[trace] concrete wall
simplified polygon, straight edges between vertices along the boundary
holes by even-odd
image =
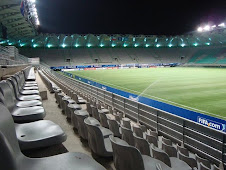
[[[29,65],[22,65],[18,66],[8,66],[5,68],[0,68],[0,80],[5,79],[3,78],[9,76],[7,75],[12,75],[19,71],[20,71],[28,66]]]

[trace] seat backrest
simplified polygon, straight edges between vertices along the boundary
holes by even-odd
[[[156,147],[152,144],[150,145],[152,150],[153,156],[153,158],[157,159],[163,162],[170,167],[171,167],[171,162],[169,157],[167,153],[164,151]]]
[[[110,139],[112,144],[113,152],[114,166],[115,164],[116,169],[121,170],[144,170],[144,166],[143,159],[139,150],[134,147],[130,146],[129,145],[127,142],[116,137],[111,136],[109,137]]]
[[[141,131],[146,132],[147,131],[147,127],[144,125],[139,125],[139,127],[143,130]]]
[[[14,77],[15,77],[18,84],[18,88],[20,92],[21,91],[23,86],[23,84],[21,80],[18,75],[19,74],[15,74]]]
[[[180,159],[185,162],[192,168],[196,167],[197,169],[197,161],[193,158],[187,156],[183,154],[179,151],[178,150],[179,159]]]
[[[154,144],[154,146],[158,147],[158,139],[154,136],[150,135],[146,133],[146,139],[150,144]]]
[[[87,110],[90,115],[92,115],[92,109],[89,102],[86,103]]]
[[[119,129],[120,128],[119,124],[116,120],[110,119],[108,119],[109,129],[113,132],[114,136],[118,137],[122,137],[121,136]]]
[[[93,107],[92,110],[92,116],[99,121],[100,121],[99,113],[97,108],[95,107]]]
[[[4,80],[0,82],[0,91],[2,94],[4,98],[4,103],[9,110],[11,112],[13,109],[15,105],[15,99],[16,101],[14,94],[13,95],[14,91],[12,91],[7,82],[7,81]]]
[[[149,144],[146,140],[140,137],[136,136],[136,134],[134,134],[134,139],[135,147],[140,151],[142,155],[146,155],[151,156]]]
[[[137,136],[141,138],[143,138],[143,132],[141,128],[136,126],[133,126],[133,131],[136,135]]]
[[[126,141],[126,142],[132,146],[134,146],[134,139],[132,130],[129,129],[125,127],[121,126],[122,135],[122,139]]]
[[[206,167],[201,161],[200,163],[200,170],[210,170],[210,168]]]
[[[184,147],[177,144],[177,150],[181,152],[183,155],[188,156],[189,156],[189,152],[188,152],[187,148]]]
[[[149,129],[148,131],[148,135],[149,134],[156,137],[158,140],[158,133],[155,131],[153,131]]]
[[[107,120],[107,117],[105,113],[101,112],[99,113],[100,121],[101,125],[106,128],[110,128],[109,127]]]
[[[11,115],[8,109],[1,103],[0,104],[0,148],[0,153],[1,151],[0,158],[0,165],[1,169],[6,170],[16,170],[16,159],[21,156],[23,156],[20,150],[18,142],[16,135],[14,123]]]
[[[90,123],[89,118],[89,117],[85,119],[84,122],[86,125],[88,132],[88,140],[89,146],[92,151],[97,154],[101,154],[100,155],[106,152],[105,146],[104,143],[104,138],[99,127]]]
[[[18,85],[15,77],[13,75],[12,77],[7,79],[9,82],[10,80],[11,85],[12,84],[14,91],[15,95],[19,96],[17,95],[19,95]]]
[[[172,141],[171,140],[164,137],[162,137],[162,141],[166,144],[168,145],[172,145]]]
[[[162,140],[162,148],[169,156],[170,157],[177,157],[177,152],[176,148],[170,145],[165,144]]]
[[[122,123],[125,128],[131,129],[131,126],[130,121],[122,119]]]
[[[195,153],[195,157],[198,162],[203,164],[205,167],[210,168],[211,168],[211,165],[209,160],[202,158],[196,154]]]

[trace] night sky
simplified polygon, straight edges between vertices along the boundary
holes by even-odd
[[[86,34],[90,33],[95,34],[132,34],[139,35],[137,34],[152,35],[178,35],[188,33],[197,29],[198,24],[211,22],[218,24],[226,19],[226,0],[208,0],[204,1],[194,0],[185,0],[177,1],[169,0],[165,1],[159,0],[36,0],[37,7],[40,23],[40,27],[39,32],[45,33],[70,34]]]

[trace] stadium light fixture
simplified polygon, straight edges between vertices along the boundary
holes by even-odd
[[[38,45],[37,44],[33,44],[33,48],[36,48]]]
[[[4,44],[5,42],[6,41],[1,41],[0,44]]]
[[[138,44],[134,44],[134,47],[138,47]]]
[[[210,26],[208,25],[207,25],[203,28],[205,31],[209,31],[210,30]]]
[[[101,44],[100,43],[100,47],[103,47],[105,45]]]
[[[214,25],[210,27],[214,28],[217,27],[215,26],[217,25]]]
[[[133,41],[135,41],[135,38],[133,38]]]
[[[10,46],[14,43],[9,42],[8,45]]]
[[[217,26],[221,27],[225,27],[225,23],[222,23]]]
[[[91,47],[91,44],[88,44],[87,47]]]
[[[144,46],[148,47],[151,45],[147,44]]]
[[[182,45],[181,43],[181,47],[184,47],[185,46],[184,42]]]
[[[127,45],[125,44],[122,46],[127,47]]]
[[[197,46],[198,46],[198,43],[195,43],[192,45]]]
[[[209,42],[205,44],[209,46],[211,44]]]
[[[115,47],[115,44],[112,44],[112,47]]]
[[[156,47],[160,47],[160,44],[157,44]]]
[[[48,44],[47,47],[50,48],[53,46],[50,44]]]
[[[174,45],[170,44],[169,43],[169,47],[172,47]]]
[[[66,44],[62,44],[62,47],[65,48],[66,46]]]
[[[197,31],[200,32],[204,31],[203,30],[203,28],[202,27],[198,27]]]
[[[77,44],[75,44],[75,47],[79,47],[79,45]]]
[[[21,47],[25,46],[25,44],[21,43],[20,46]]]

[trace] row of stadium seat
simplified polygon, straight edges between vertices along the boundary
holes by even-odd
[[[93,153],[103,157],[109,157],[113,156],[116,169],[206,169],[206,170],[211,168],[215,170],[221,169],[215,165],[211,165],[209,161],[197,155],[194,155],[183,146],[173,144],[171,140],[158,136],[157,132],[146,129],[145,125],[136,124],[129,119],[123,116],[123,114],[117,111],[86,94],[71,86],[66,77],[58,78],[46,70],[43,70],[43,74],[53,82],[57,84],[62,90],[54,89],[56,100],[63,113],[67,116],[67,120],[72,124],[74,129],[78,130],[79,136],[88,141],[89,146]],[[81,107],[78,106],[79,100],[83,100],[82,104],[86,104],[86,110],[81,110]],[[73,98],[80,99],[78,100],[73,100]]]
[[[46,158],[27,158],[21,151],[40,148],[44,147],[53,146],[57,144],[61,144],[65,141],[67,137],[66,135],[59,125],[47,120],[42,120],[45,116],[45,111],[42,105],[42,101],[39,95],[38,86],[35,79],[34,69],[29,67],[7,79],[0,82],[0,146],[1,150],[0,159],[0,169],[9,170],[37,170],[44,169],[48,170],[52,169],[56,170],[65,169],[93,169],[100,170],[105,168],[87,155],[82,153],[67,153]]]

